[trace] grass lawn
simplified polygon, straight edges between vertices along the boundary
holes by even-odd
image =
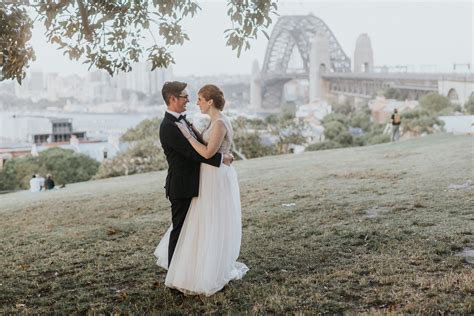
[[[0,314],[23,313],[88,314],[229,313],[383,313],[474,314],[474,269],[470,259],[455,254],[474,247],[474,184],[455,187],[474,179],[474,138],[469,136],[435,135],[399,143],[271,157],[235,162],[239,176],[243,210],[243,236],[240,260],[248,265],[250,270],[243,280],[230,283],[224,290],[211,297],[189,297],[171,292],[164,285],[165,271],[156,266],[153,251],[170,223],[169,202],[165,199],[163,186],[166,171],[73,184],[59,190],[39,193],[19,192],[0,196],[0,231],[1,243]]]

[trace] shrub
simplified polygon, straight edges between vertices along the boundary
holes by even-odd
[[[324,150],[331,149],[339,148],[343,147],[339,143],[332,141],[322,141],[324,142],[315,143],[310,145],[306,147],[305,151],[311,151]]]
[[[109,160],[106,160],[102,162],[97,173],[94,177],[95,179],[120,176],[162,170],[167,168],[167,164],[165,156],[161,148],[158,143],[150,139],[147,139],[142,141],[135,143],[131,148]]]
[[[370,115],[370,111],[367,106],[367,111],[366,109],[362,109],[355,112],[350,121],[350,126],[354,127],[358,127],[362,129],[365,132],[369,131],[369,130],[371,126]]]
[[[159,139],[159,129],[161,121],[159,118],[154,118],[152,119],[147,119],[139,123],[135,128],[131,128],[122,135],[121,140],[127,142],[136,141],[140,141],[149,138]]]
[[[28,189],[32,174],[39,174],[44,176],[48,173],[52,174],[54,179],[57,184],[64,184],[90,180],[97,171],[99,163],[93,159],[83,154],[79,154],[71,150],[59,148],[52,148],[39,153],[38,157],[25,157],[17,158],[7,161],[6,165],[0,172],[0,190],[7,190]]]
[[[353,110],[353,109],[352,105],[348,102],[344,102],[346,103],[335,103],[332,107],[334,113],[341,114],[344,116],[347,116],[351,114]]]
[[[403,101],[409,98],[409,94],[408,91],[394,88],[387,88],[384,93],[384,97],[387,99],[394,99],[398,100]]]
[[[410,111],[403,112],[401,115],[402,121],[402,127],[404,132],[411,132],[416,135],[424,133],[433,133],[435,130],[435,125],[439,126],[443,126],[444,122],[438,119],[436,114],[431,113],[425,109],[421,108],[417,108]]]
[[[234,139],[234,144],[235,148],[241,152],[246,158],[253,158],[271,155],[275,154],[273,146],[267,146],[262,143],[260,136],[256,133],[239,133]]]
[[[332,113],[327,115],[326,115],[322,121],[323,125],[326,126],[326,124],[332,121],[336,121],[341,123],[345,125],[347,125],[349,121],[349,117],[346,115],[338,113]]]
[[[464,110],[469,114],[474,115],[474,94],[471,94],[470,98],[469,99],[464,105]]]
[[[372,137],[367,138],[367,144],[372,145],[384,143],[390,142],[390,135],[386,134],[378,134],[374,135],[370,136]]]
[[[448,98],[439,94],[435,92],[426,95],[420,98],[419,103],[422,109],[424,109],[433,114],[436,113],[440,112],[445,109],[448,108],[452,107],[452,105]]]
[[[332,141],[333,141],[342,145],[343,146],[347,146],[351,144],[352,144],[353,138],[351,134],[349,133],[347,128],[344,124],[339,121],[328,121],[330,122],[324,124],[325,129],[324,131],[324,135],[327,140]]]

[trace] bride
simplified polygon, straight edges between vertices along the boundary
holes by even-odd
[[[209,296],[219,291],[231,280],[241,279],[248,270],[246,265],[236,261],[239,255],[242,235],[240,194],[236,170],[231,166],[223,165],[218,168],[205,164],[201,164],[199,197],[193,198],[184,223],[169,268],[168,264],[168,242],[172,226],[167,231],[155,251],[158,265],[168,270],[165,281],[165,285],[187,294],[202,294]],[[212,157],[216,152],[225,153],[230,151],[233,131],[229,119],[221,113],[225,103],[223,92],[216,85],[206,85],[198,91],[198,105],[202,113],[209,115],[211,119],[209,126],[203,131],[202,138],[206,144],[200,143],[192,134],[185,123],[176,122],[183,134],[198,153],[205,158]],[[196,135],[197,131],[193,127],[193,132],[198,139],[202,135]]]

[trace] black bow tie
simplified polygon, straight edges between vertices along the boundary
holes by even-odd
[[[181,115],[178,117],[178,121],[180,121],[184,119],[185,121],[186,119],[186,115]]]

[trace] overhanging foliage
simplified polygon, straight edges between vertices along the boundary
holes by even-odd
[[[198,1],[188,0],[142,0],[138,1],[114,0],[41,0],[19,5],[17,1],[5,1],[0,4],[0,67],[2,74],[0,80],[16,79],[20,84],[25,75],[25,70],[34,58],[34,52],[29,43],[33,23],[27,12],[45,24],[47,41],[54,45],[72,60],[82,60],[91,68],[104,69],[111,75],[121,71],[127,72],[133,69],[131,65],[145,57],[151,64],[151,70],[167,67],[174,62],[171,50],[174,46],[181,45],[189,38],[182,26],[183,19],[194,17],[200,9]],[[268,37],[265,31],[272,22],[271,15],[276,14],[278,0],[243,0],[235,1],[227,0],[227,13],[232,23],[232,28],[225,30],[226,45],[231,47],[239,57],[243,49],[249,49],[251,40],[256,39],[259,31]],[[152,44],[147,43],[147,35],[153,40]],[[25,11],[28,6],[31,10]]]

